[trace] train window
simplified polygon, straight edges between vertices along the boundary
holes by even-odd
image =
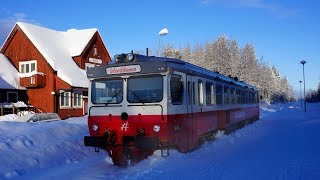
[[[188,88],[187,86],[188,90],[188,104],[191,105],[192,98],[191,89],[190,85],[191,87],[190,82],[190,81],[188,81]]]
[[[206,82],[206,104],[207,106],[211,106],[214,105],[214,87],[213,83],[209,82]]]
[[[192,100],[194,106],[196,102],[195,103],[196,100],[196,96],[195,98],[196,94],[195,91],[196,87],[195,86],[195,82],[193,82],[192,85],[192,93],[193,91]]]
[[[254,93],[251,92],[250,95],[251,93],[251,103],[254,103]]]
[[[249,92],[246,91],[245,94],[245,104],[249,104]]]
[[[92,81],[91,98],[92,103],[97,104],[117,104],[122,102],[123,98],[123,80],[121,79],[100,79]]]
[[[225,105],[230,104],[230,88],[228,86],[224,86],[224,103]]]
[[[231,104],[236,104],[236,99],[235,88],[231,88],[230,91],[231,100]]]
[[[151,103],[158,102],[162,101],[163,97],[163,77],[161,76],[140,76],[136,77],[132,77],[128,78],[127,97],[128,102],[133,103]]]
[[[245,91],[241,91],[240,95],[241,93],[241,104],[245,104]]]
[[[182,76],[173,74],[170,80],[170,90],[171,100],[172,104],[177,105],[183,104],[183,92],[184,90],[183,85],[183,81]]]
[[[236,89],[236,104],[240,104],[241,102],[241,93],[239,89]]]
[[[204,96],[203,89],[203,84],[202,80],[199,80],[198,83],[198,100],[199,106],[203,106],[204,102],[204,99],[203,94]]]
[[[254,93],[254,103],[257,104],[258,102],[258,94],[256,93]]]
[[[217,84],[216,87],[216,101],[217,105],[222,105],[222,85],[221,84]]]

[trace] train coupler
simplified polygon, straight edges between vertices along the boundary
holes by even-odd
[[[163,147],[159,150],[161,151],[161,156],[164,157],[168,157],[169,155],[169,147]]]
[[[94,147],[95,151],[95,152],[99,153],[99,148],[98,147]]]

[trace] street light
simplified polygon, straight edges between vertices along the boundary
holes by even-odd
[[[159,39],[158,50],[158,55],[160,58],[160,36],[163,36],[168,34],[168,30],[169,29],[165,28],[161,30],[158,35]]]
[[[306,104],[305,91],[305,78],[304,65],[306,62],[307,61],[303,60],[300,62],[303,66],[303,74],[304,88],[304,110],[306,113]]]
[[[300,96],[301,108],[302,106],[302,100],[301,87],[301,83],[302,81],[301,80],[299,81],[300,85]]]

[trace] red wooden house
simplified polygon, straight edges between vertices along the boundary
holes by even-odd
[[[5,55],[19,72],[20,82],[20,86],[27,88],[28,103],[34,106],[42,109],[47,112],[56,112],[63,118],[84,115],[86,110],[85,104],[88,91],[88,81],[86,75],[86,69],[92,67],[107,63],[111,60],[110,56],[102,39],[97,29],[87,29],[81,30],[71,29],[65,32],[57,31],[31,24],[18,22],[14,27],[2,47],[0,52]]]

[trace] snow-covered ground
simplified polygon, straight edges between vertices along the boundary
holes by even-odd
[[[293,104],[282,104],[274,105],[262,104],[261,109],[261,119],[229,135],[218,134],[215,141],[207,142],[200,148],[188,153],[180,153],[172,149],[169,157],[163,159],[158,151],[147,159],[132,167],[126,168],[120,168],[112,165],[111,160],[105,152],[95,153],[93,148],[83,146],[82,137],[88,134],[86,117],[76,118],[60,121],[37,123],[7,122],[0,122],[0,179],[156,179],[255,179],[286,179],[290,180],[301,179],[320,179],[320,104],[308,104],[306,114],[300,106],[300,102]]]

